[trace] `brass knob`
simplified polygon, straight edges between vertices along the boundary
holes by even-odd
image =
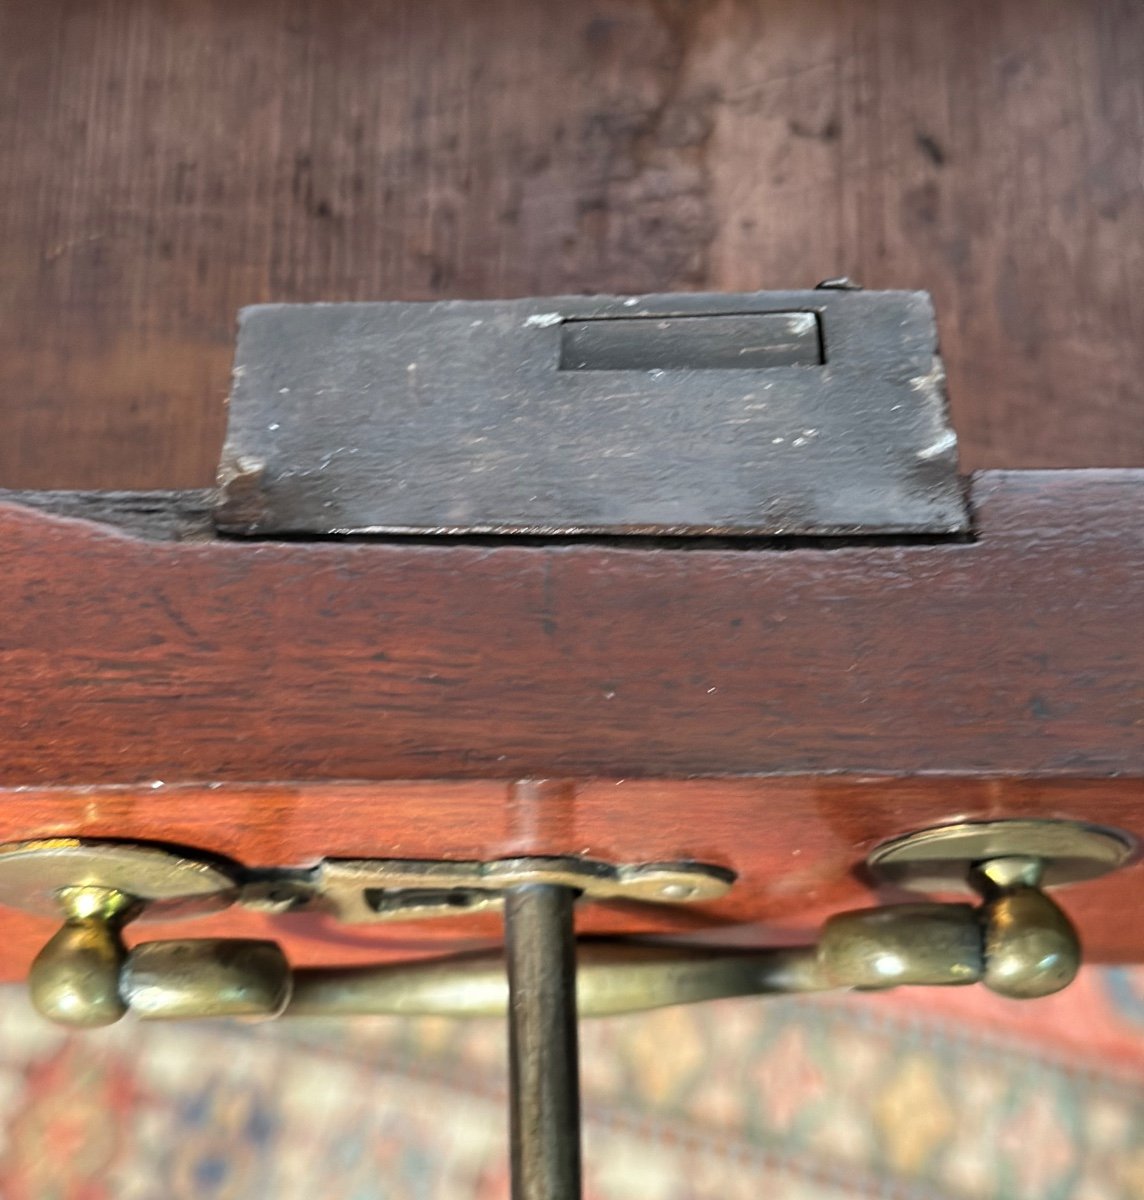
[[[116,1022],[129,1008],[120,991],[121,972],[127,955],[121,932],[124,926],[141,908],[137,899],[114,889],[84,886],[61,889],[58,898],[67,920],[41,951],[30,969],[29,986],[33,1005],[45,1017],[57,1023],[80,1028],[98,1027]]]
[[[237,878],[228,865],[217,859],[144,843],[66,838],[48,838],[0,845],[0,901],[40,915],[64,916],[64,924],[36,957],[28,976],[32,1002],[41,1014],[57,1023],[77,1027],[97,1027],[119,1021],[130,1005],[121,985],[127,954],[122,935],[123,926],[137,918],[173,919],[223,909],[234,900]]]
[[[945,892],[971,887],[983,900],[979,913],[983,959],[982,982],[993,991],[1012,998],[1036,998],[1057,992],[1075,977],[1081,962],[1080,939],[1068,918],[1042,889],[1093,880],[1133,860],[1138,850],[1134,839],[1123,831],[1065,819],[1012,819],[960,822],[917,831],[878,845],[867,858],[867,869],[877,881],[924,892]]]
[[[984,897],[981,913],[984,941],[984,973],[981,981],[994,992],[1015,999],[1039,998],[1059,991],[1073,981],[1081,964],[1081,947],[1077,933],[1063,910],[1038,887],[1043,872],[1040,861],[1030,858],[1011,857],[988,861],[976,869],[973,881]]]

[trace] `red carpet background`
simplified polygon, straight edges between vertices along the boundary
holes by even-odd
[[[973,989],[722,1002],[582,1025],[588,1200],[842,1200],[1144,1200],[1144,971],[1093,969],[1061,996],[1021,1005]],[[43,1023],[29,1009],[21,988],[0,989],[0,1195],[5,1200],[496,1200],[506,1196],[504,1034],[500,1022],[373,1018],[324,1023],[148,1025],[131,1021],[91,1034],[70,1036]]]

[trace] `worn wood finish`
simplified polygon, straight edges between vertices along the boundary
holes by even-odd
[[[242,312],[215,522],[225,531],[269,537],[297,534],[483,534],[726,535],[965,534],[969,524],[930,301],[926,294],[823,289],[811,291],[627,297],[547,297],[513,301],[256,306]],[[592,369],[566,369],[570,333],[581,357],[590,344],[604,355]]]
[[[1144,772],[1144,640],[1137,636],[1144,607],[1144,472],[985,473],[971,489],[979,539],[973,544],[856,545],[830,550],[627,549],[615,546],[355,542],[150,541],[14,505],[0,507],[0,785],[545,776],[669,777],[847,772],[1105,776]]]
[[[614,861],[658,861],[689,858],[729,865],[741,876],[725,900],[710,905],[661,908],[628,903],[586,906],[577,921],[582,932],[675,933],[743,945],[805,941],[825,916],[848,908],[908,898],[895,890],[871,891],[856,869],[872,846],[889,837],[951,819],[1005,816],[1055,816],[1109,823],[1144,837],[1144,779],[1048,780],[918,778],[906,780],[804,778],[670,781],[603,780],[512,783],[505,781],[404,781],[366,785],[339,784],[0,791],[0,840],[56,834],[127,837],[173,841],[225,854],[249,865],[304,865],[323,855],[492,857],[577,850]],[[217,918],[134,929],[132,938],[199,935],[279,937],[298,963],[371,962],[437,952],[474,940],[500,937],[495,915],[349,929],[315,917],[273,918],[233,911]],[[1133,866],[1101,880],[1056,893],[1080,927],[1090,961],[1133,961],[1144,957],[1139,923],[1123,919],[1144,901],[1144,866]],[[19,978],[50,930],[50,922],[4,911],[0,978]]]
[[[920,287],[935,293],[964,466],[1144,464],[1140,400],[1144,210],[1137,149],[1144,135],[1144,8],[1132,1],[814,0],[487,0],[93,0],[0,0],[0,485],[172,488],[209,483],[218,457],[236,310],[246,303],[803,286],[845,272],[874,287]],[[136,537],[25,510],[0,511],[0,837],[52,832],[179,839],[251,862],[305,861],[322,853],[467,854],[581,849],[613,858],[708,856],[744,873],[725,909],[671,917],[675,926],[758,940],[801,935],[824,913],[870,899],[851,871],[872,841],[953,816],[1060,815],[1108,821],[1142,834],[1139,687],[1140,485],[1111,480],[979,480],[979,545],[798,551],[754,561],[715,551],[634,556],[592,546],[515,549],[507,576],[482,547],[236,546],[211,542],[195,498],[176,511],[135,504]],[[508,789],[512,774],[626,765],[675,772],[813,768],[885,754],[877,770],[985,769],[983,778],[619,780]],[[1065,895],[1095,957],[1140,959],[1141,867]],[[496,928],[490,922],[355,935],[305,924],[286,940],[298,961],[370,961]],[[0,976],[21,976],[47,927],[4,913]],[[663,928],[660,917],[609,909],[590,928]],[[214,932],[282,932],[266,920],[231,916]],[[363,787],[329,782],[347,771],[380,779]],[[1026,768],[1070,779],[1013,779]],[[91,787],[143,778],[166,786]],[[442,770],[486,779],[431,781]]]
[[[221,440],[235,313],[245,303],[805,286],[845,272],[873,287],[925,288],[935,294],[965,467],[1144,464],[1144,424],[1135,417],[1144,358],[1140,279],[1144,271],[1144,203],[1137,152],[1144,137],[1144,7],[1135,0],[865,0],[325,0],[4,0],[0,7],[0,483],[14,487],[181,487],[210,483]]]

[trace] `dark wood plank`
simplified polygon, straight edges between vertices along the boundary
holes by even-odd
[[[148,541],[15,505],[0,506],[0,785],[204,780],[367,779],[463,777],[766,775],[845,772],[1078,776],[1144,773],[1144,529],[1144,472],[985,473],[971,489],[979,539],[973,544],[851,546],[832,550],[627,549],[587,544],[534,546],[353,542]]]
[[[1132,0],[807,1],[763,0],[269,0],[2,0],[0,13],[0,482],[13,487],[183,487],[210,483],[222,435],[235,312],[245,303],[805,286],[845,272],[874,287],[925,288],[935,293],[965,466],[1144,464],[1144,424],[1138,420],[1144,220],[1138,149],[1144,137],[1144,7]]]
[[[822,289],[816,291],[617,297],[548,297],[511,301],[256,306],[242,313],[215,521],[226,532],[260,536],[348,534],[450,534],[763,536],[966,535],[970,525],[947,406],[930,300],[925,294]],[[606,328],[605,369],[563,369],[561,355],[568,329]],[[792,330],[802,331],[802,359],[749,368],[740,351],[789,354]],[[697,321],[701,338],[683,331]]]

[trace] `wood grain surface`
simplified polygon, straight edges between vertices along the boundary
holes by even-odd
[[[978,539],[972,543],[850,545],[833,549],[629,549],[615,544],[471,545],[447,542],[142,540],[110,527],[0,504],[0,786],[118,783],[557,776],[662,777],[852,773],[1093,777],[1144,774],[1144,528],[1144,471],[984,473],[970,491]]]
[[[581,0],[39,0],[0,0],[0,487],[180,488],[210,484],[221,443],[236,310],[249,303],[802,287],[835,275],[934,293],[964,467],[1143,466],[1142,367],[1144,8],[1133,0]],[[722,551],[633,553],[593,546],[490,548],[217,543],[201,528],[201,497],[170,513],[145,500],[133,521],[147,536],[0,504],[0,838],[70,833],[183,841],[257,865],[304,863],[324,853],[414,855],[584,851],[619,860],[694,856],[735,866],[743,880],[722,907],[695,913],[607,908],[584,916],[585,929],[690,931],[757,942],[803,937],[824,914],[873,899],[854,869],[876,840],[949,818],[1043,814],[1110,822],[1143,836],[1139,477],[979,478],[976,545],[791,551],[754,560]],[[281,935],[297,961],[374,961],[498,931],[493,920],[357,933],[238,914],[178,931]],[[1093,959],[1140,960],[1141,866],[1064,895]],[[4,912],[0,978],[21,976],[48,926]],[[522,789],[514,777],[601,775]],[[684,775],[801,771],[721,780]]]
[[[0,13],[0,485],[12,487],[184,487],[210,483],[222,438],[234,316],[240,306],[261,301],[363,300],[806,286],[845,273],[873,287],[926,288],[935,294],[964,467],[1144,465],[1144,423],[1139,418],[1144,217],[1138,150],[1144,137],[1144,7],[1135,0],[805,0],[254,0],[2,0]]]

